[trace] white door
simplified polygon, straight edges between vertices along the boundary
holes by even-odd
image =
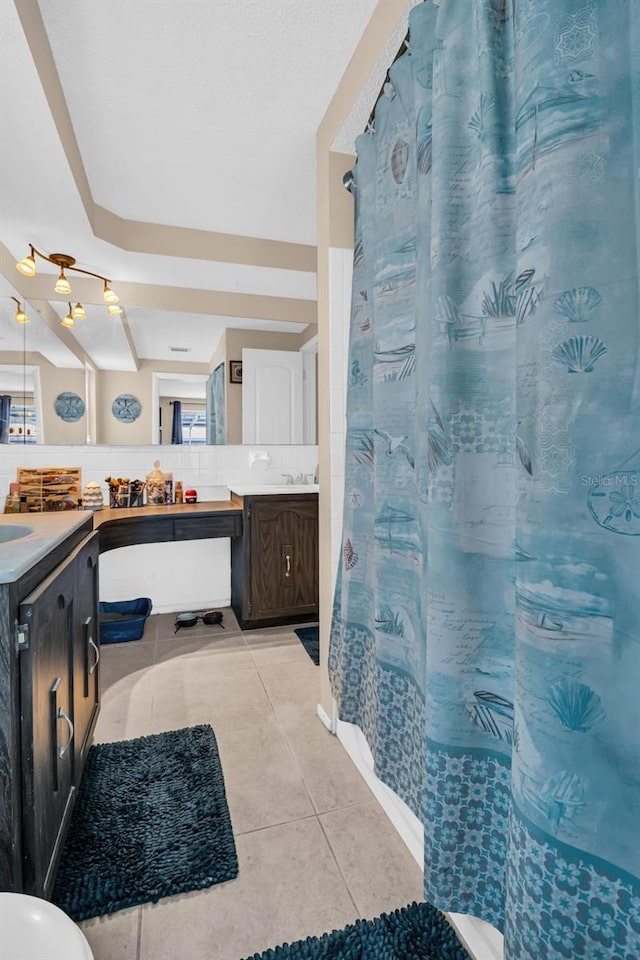
[[[303,392],[302,355],[296,351],[262,350],[244,348],[242,352],[243,371],[242,402],[243,444],[297,444],[303,442]]]

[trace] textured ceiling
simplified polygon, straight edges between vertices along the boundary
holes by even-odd
[[[355,140],[365,129],[370,115],[384,82],[386,74],[405,38],[407,33],[409,15],[412,8],[423,0],[406,0],[406,11],[378,58],[374,68],[367,81],[363,86],[358,97],[331,147],[338,152],[355,154]]]
[[[268,267],[203,258],[189,254],[173,256],[131,252],[95,236],[82,200],[40,75],[17,6],[41,10],[44,32],[35,39],[37,50],[50,47],[93,200],[126,220],[315,245],[315,141],[317,128],[379,0],[38,0],[0,0],[0,193],[2,200],[0,239],[13,258],[24,256],[29,241],[46,251],[69,251],[83,267],[147,290],[211,291],[313,302],[317,279],[309,268]],[[138,358],[201,361],[208,358],[225,326],[292,331],[304,325],[277,323],[267,307],[248,317],[150,309],[124,303]],[[99,367],[132,368],[124,327],[104,320],[104,305],[95,311],[85,302],[90,319],[77,325],[74,338]],[[37,301],[27,306],[33,319],[27,330],[28,349],[39,349],[59,366],[77,366],[79,361],[51,331],[68,307],[60,301],[42,305],[50,326],[37,316]],[[351,151],[407,27],[401,26],[392,39],[335,144],[337,149]],[[19,276],[10,268],[9,286],[0,284],[0,350],[23,350],[26,334],[11,321],[15,306],[8,299]],[[189,354],[170,353],[171,344],[189,347]],[[393,0],[411,7],[417,0]]]
[[[315,243],[315,133],[377,0],[173,0],[90,0],[45,0],[40,6],[95,201],[121,216],[132,219],[304,243]]]

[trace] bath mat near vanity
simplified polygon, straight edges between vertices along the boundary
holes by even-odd
[[[319,625],[314,626],[298,628],[294,630],[314,664],[319,665]]]
[[[130,740],[96,745],[90,749],[53,894],[53,902],[75,920],[94,917],[180,893],[202,889],[237,877],[238,863],[216,739],[211,726],[201,725]]]
[[[340,930],[335,930],[320,937],[312,937],[270,949],[261,954],[255,954],[245,960],[419,960],[472,960],[442,913],[427,903],[413,903],[403,908],[381,915],[373,920],[360,920]]]

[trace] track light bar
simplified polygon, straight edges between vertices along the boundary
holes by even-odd
[[[36,275],[36,258],[40,258],[58,267],[60,271],[54,287],[55,292],[66,297],[70,296],[72,292],[71,285],[65,271],[72,271],[101,280],[103,284],[103,301],[108,305],[110,314],[119,314],[123,311],[116,306],[119,302],[119,296],[110,288],[111,280],[103,275],[77,267],[75,258],[67,254],[59,253],[45,254],[33,245],[29,244],[29,254],[24,258],[16,263],[17,270],[23,275],[30,278]],[[71,328],[74,324],[73,320],[86,319],[86,312],[81,303],[77,302],[73,309],[69,302],[69,312],[61,322],[64,326]],[[16,320],[20,323],[28,322],[28,317],[20,308],[16,314]],[[26,318],[18,320],[18,314]]]

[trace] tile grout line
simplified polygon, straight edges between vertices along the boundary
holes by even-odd
[[[141,955],[142,933],[142,916],[143,912],[142,910],[142,906],[138,906],[138,922],[137,939],[136,956],[136,960],[142,960]]]
[[[296,767],[299,772],[303,786],[316,816],[319,816],[319,810],[307,782],[296,752],[287,735],[286,731],[279,721],[276,714],[276,723],[282,737],[294,761]]]
[[[262,677],[261,670],[257,668],[260,679],[273,710],[277,728],[292,758],[299,773],[301,781],[315,815],[319,813],[318,809],[306,780],[306,779],[297,755],[288,737],[285,729],[280,722],[273,703]]]
[[[363,915],[355,900],[355,899],[343,870],[328,836],[319,815],[317,818],[319,826],[338,870],[357,915],[360,919]]]
[[[317,819],[318,815],[314,812],[313,812],[306,815],[288,820],[279,821],[274,823],[234,833],[234,837],[243,837],[262,832],[278,827],[313,819]]]

